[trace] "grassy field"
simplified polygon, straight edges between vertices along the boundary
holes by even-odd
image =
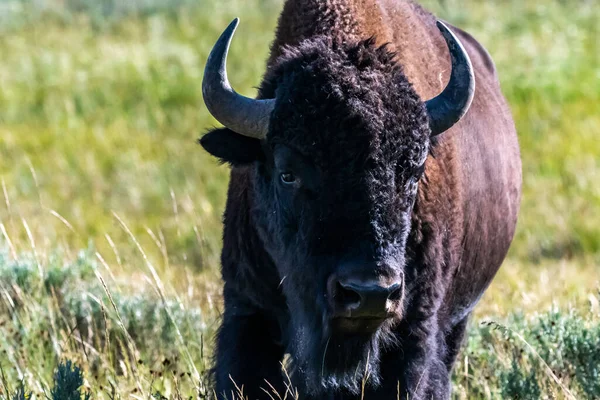
[[[78,0],[1,1],[0,7],[0,176],[2,187],[0,214],[0,399],[13,399],[21,381],[34,398],[77,398],[55,395],[69,383],[91,393],[92,398],[209,398],[206,370],[210,366],[211,344],[220,311],[218,265],[223,207],[228,171],[202,152],[194,140],[215,123],[204,108],[200,87],[206,56],[218,34],[235,15],[243,18],[229,60],[230,80],[241,93],[252,95],[262,72],[282,0],[176,1],[140,0],[129,2]],[[595,1],[534,1],[428,0],[422,3],[445,19],[470,31],[488,48],[494,59],[517,123],[524,166],[524,194],[517,236],[505,265],[483,299],[472,322],[468,342],[455,374],[455,398],[600,398],[600,184],[600,10]],[[81,368],[81,379],[72,366],[57,366],[68,359]]]

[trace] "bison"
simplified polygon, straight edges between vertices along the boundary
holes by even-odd
[[[292,390],[300,399],[447,399],[450,395],[450,375],[462,342],[469,316],[499,268],[513,239],[520,199],[521,167],[516,130],[507,104],[501,92],[494,64],[486,50],[468,33],[442,22],[410,0],[286,0],[256,100],[235,93],[227,79],[226,58],[238,21],[234,20],[218,39],[207,61],[202,90],[208,110],[225,127],[211,130],[199,140],[205,150],[232,167],[224,220],[222,267],[224,310],[216,342],[214,375],[219,399],[229,399],[240,392],[249,400],[273,398],[266,392]]]

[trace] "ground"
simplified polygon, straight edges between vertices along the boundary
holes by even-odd
[[[0,10],[0,174],[2,189],[0,214],[0,399],[13,399],[20,383],[37,398],[60,398],[65,376],[80,367],[82,376],[72,381],[96,398],[210,398],[210,388],[206,373],[211,361],[212,340],[221,307],[218,268],[223,208],[228,170],[205,154],[194,141],[210,126],[216,126],[203,105],[200,88],[204,63],[215,38],[234,16],[242,17],[229,60],[230,80],[241,93],[252,96],[261,77],[281,0],[240,0],[195,2],[188,0],[121,2],[81,0],[41,0],[34,3],[6,0]],[[422,2],[441,17],[471,32],[490,50],[516,120],[524,165],[524,194],[517,234],[506,262],[479,305],[470,324],[468,341],[454,375],[456,399],[600,398],[600,318],[598,270],[600,262],[600,112],[600,10],[593,1],[535,1],[429,0]]]

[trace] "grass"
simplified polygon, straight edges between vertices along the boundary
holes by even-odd
[[[34,256],[24,254],[15,260],[7,254],[0,256],[0,291],[2,295],[0,306],[0,366],[3,379],[0,383],[0,399],[13,399],[6,394],[15,394],[20,383],[37,398],[66,399],[53,394],[73,391],[74,381],[67,372],[80,368],[84,378],[77,388],[95,398],[163,398],[211,398],[209,369],[211,357],[210,340],[216,328],[219,306],[180,294],[163,298],[160,293],[162,283],[142,278],[137,286],[113,278],[113,273],[92,248],[80,252],[71,262],[65,262],[65,254],[54,254],[44,261],[41,270]],[[544,395],[566,399],[568,392],[579,398],[597,398],[600,394],[600,295],[591,293],[586,303],[570,308],[555,306],[536,313],[517,312],[497,320],[487,318],[473,322],[465,349],[457,366],[454,379],[456,398],[537,399]]]
[[[198,300],[192,306],[185,297],[162,298],[156,283],[147,282],[134,288],[129,283],[116,281],[92,248],[79,253],[71,263],[64,263],[64,254],[55,254],[45,262],[41,274],[36,259],[25,255],[16,261],[5,255],[0,261],[0,282],[4,301],[0,306],[0,325],[4,333],[0,346],[3,356],[0,363],[8,382],[23,382],[38,398],[58,387],[50,378],[54,377],[58,360],[67,360],[83,367],[86,379],[82,385],[95,399],[114,392],[124,399],[128,393],[146,394],[161,391],[171,394],[174,388],[196,392],[203,387],[210,353],[204,347],[205,337],[210,338],[214,332],[217,309]]]
[[[163,283],[141,278],[142,283],[133,287],[130,282],[119,282],[94,249],[82,251],[70,262],[65,262],[64,254],[52,254],[40,268],[34,256],[24,254],[15,260],[7,254],[0,256],[0,332],[0,369],[0,399],[13,399],[6,394],[16,393],[20,383],[37,398],[66,399],[53,394],[73,391],[75,386],[81,394],[88,393],[94,398],[163,398],[211,398],[209,368],[211,359],[210,340],[216,328],[220,306],[179,294],[164,299],[160,293]],[[555,306],[536,313],[517,312],[497,320],[488,318],[474,321],[463,353],[455,371],[455,398],[536,399],[546,396],[566,399],[569,392],[578,398],[598,398],[600,394],[600,295],[591,293],[587,302],[571,308]],[[84,378],[79,385],[73,383],[81,373]]]
[[[6,379],[0,380],[0,399],[16,393],[22,380],[24,395],[31,390],[36,399],[51,395],[59,362],[72,361],[84,373],[80,393],[90,391],[92,398],[146,398],[154,392],[170,398],[207,397],[211,393],[205,370],[210,365],[211,341],[220,310],[218,267],[221,225],[228,171],[202,152],[194,140],[215,123],[204,108],[200,88],[203,66],[213,41],[234,16],[243,18],[230,55],[230,78],[238,91],[251,96],[262,74],[281,0],[180,1],[141,0],[129,2],[75,0],[7,1],[0,3],[0,174],[3,201],[0,210],[0,366]],[[467,346],[455,375],[455,398],[531,398],[566,397],[541,360],[577,398],[597,398],[599,347],[598,266],[600,262],[600,140],[600,43],[599,10],[593,1],[523,1],[427,0],[422,3],[442,17],[472,32],[492,54],[517,123],[524,167],[524,194],[518,229],[509,257],[476,311]]]

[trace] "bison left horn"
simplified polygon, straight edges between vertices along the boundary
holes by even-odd
[[[235,18],[221,35],[211,51],[205,68],[202,89],[204,101],[210,113],[223,125],[239,134],[259,139],[264,139],[268,131],[270,116],[273,110],[275,100],[271,99],[262,100],[252,99],[238,94],[231,86],[228,80],[226,68],[227,56],[233,35],[239,23],[239,19]]]
[[[426,101],[426,107],[429,117],[432,136],[437,135],[449,129],[463,117],[467,112],[473,100],[475,89],[475,80],[473,68],[468,54],[459,40],[442,21],[437,21],[437,26],[443,35],[449,49],[451,58],[452,68],[450,79],[445,89],[436,97],[430,100]]]

